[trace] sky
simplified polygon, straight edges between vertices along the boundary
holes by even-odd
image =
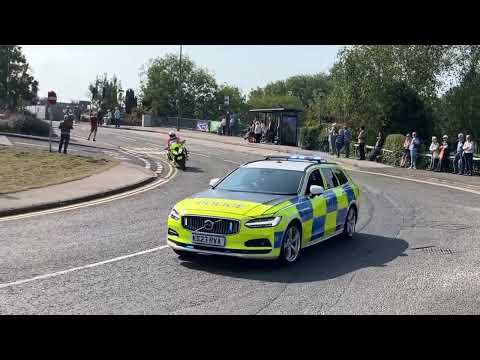
[[[39,97],[45,97],[48,91],[55,90],[59,102],[69,102],[73,100],[88,100],[88,84],[93,82],[98,74],[106,73],[111,77],[114,73],[120,81],[124,90],[131,88],[138,94],[141,68],[151,59],[170,53],[179,54],[179,46],[170,45],[23,45],[21,46],[35,78],[39,81]],[[265,86],[269,82],[281,80],[293,75],[327,72],[335,62],[337,53],[342,46],[331,45],[285,46],[263,45],[183,45],[183,54],[187,55],[199,66],[211,71],[219,84],[226,83],[237,86],[246,94],[253,88]]]

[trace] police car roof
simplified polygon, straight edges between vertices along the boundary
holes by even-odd
[[[305,161],[273,160],[261,160],[246,164],[244,167],[251,168],[256,168],[277,169],[297,171],[304,171],[308,167],[315,164],[314,162]]]

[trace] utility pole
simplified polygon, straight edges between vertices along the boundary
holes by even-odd
[[[177,124],[177,132],[180,131],[180,118],[182,115],[182,45],[180,45],[180,49],[179,68],[179,92],[178,105]]]

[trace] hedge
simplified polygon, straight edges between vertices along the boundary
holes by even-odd
[[[49,125],[45,122],[41,120],[36,118],[36,116],[28,113],[24,114],[17,114],[13,115],[5,120],[0,121],[0,131],[5,132],[17,133],[29,135],[42,136],[49,136]]]
[[[299,140],[300,145],[302,149],[311,150],[318,150],[320,146],[320,139],[322,131],[322,126],[312,126],[310,127],[303,127],[300,129]]]

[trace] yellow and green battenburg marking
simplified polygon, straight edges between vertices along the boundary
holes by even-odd
[[[183,200],[176,207],[180,213],[186,212],[206,217],[211,216],[242,220],[256,217],[281,216],[282,220],[276,228],[249,229],[241,224],[241,231],[233,235],[228,235],[227,247],[233,245],[240,248],[244,248],[244,242],[258,236],[267,237],[273,240],[273,249],[279,249],[282,244],[284,233],[292,220],[297,219],[301,221],[303,234],[303,244],[331,235],[343,228],[349,205],[359,197],[359,191],[357,186],[348,183],[340,187],[326,191],[323,195],[312,198],[304,196],[288,197],[282,196],[277,199],[263,202],[265,196],[260,194],[254,196],[250,195],[248,200],[241,200],[243,195],[223,193],[220,196],[209,191],[199,194],[194,197]],[[180,237],[183,242],[191,243],[191,232],[181,229],[181,224],[169,218],[169,224],[180,230]]]

